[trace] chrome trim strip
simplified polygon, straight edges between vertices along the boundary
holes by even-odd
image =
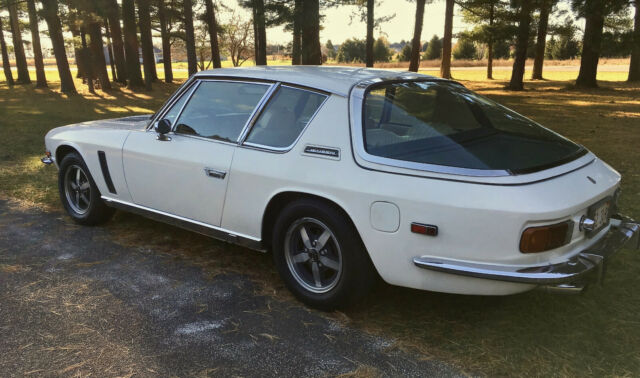
[[[251,130],[268,104],[269,102],[265,103],[259,114],[257,114],[255,119],[250,128],[242,140],[241,145],[268,152],[281,153],[289,152],[300,140],[307,129],[328,100],[330,96],[323,92],[282,84],[280,86],[313,93],[326,96],[310,118],[293,143],[286,147],[275,147],[248,142],[246,140]]]
[[[260,239],[247,235],[230,231],[223,228],[157,210],[102,195],[102,198],[108,206],[113,207],[140,215],[159,221],[192,231],[224,241],[262,252],[266,251]]]
[[[262,111],[271,98],[273,94],[280,86],[280,82],[275,82],[277,83],[272,84],[256,106],[253,111],[242,130],[237,140],[238,144],[242,144],[248,135],[250,131],[262,112]]]
[[[426,257],[417,257],[413,259],[414,265],[420,268],[440,272],[470,277],[508,282],[539,285],[553,285],[567,283],[574,283],[583,279],[585,275],[595,271],[597,275],[597,279],[600,283],[604,273],[603,262],[615,254],[621,249],[627,247],[634,249],[640,249],[640,225],[629,218],[620,216],[619,222],[614,218],[611,223],[611,230],[600,240],[596,244],[561,263],[549,265],[527,267],[523,266],[487,264],[483,263],[458,261],[450,259]]]

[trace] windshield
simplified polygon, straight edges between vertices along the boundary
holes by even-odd
[[[439,81],[387,83],[373,87],[365,96],[363,125],[364,145],[368,154],[380,157],[411,162],[481,170],[501,170],[513,174],[528,173],[548,168],[573,160],[587,152],[583,148],[526,118],[486,98],[471,92],[458,83]]]

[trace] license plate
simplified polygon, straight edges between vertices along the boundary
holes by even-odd
[[[609,200],[602,202],[595,205],[590,208],[589,211],[590,218],[594,221],[594,233],[600,230],[608,224],[610,216],[609,212],[610,212],[611,203]]]

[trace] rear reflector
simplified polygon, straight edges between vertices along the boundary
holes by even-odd
[[[573,221],[569,221],[552,225],[539,227],[534,227],[528,228],[523,232],[520,244],[520,251],[523,253],[537,253],[551,250],[567,244],[571,241],[573,230]]]
[[[411,232],[414,233],[421,234],[429,236],[437,236],[438,234],[438,228],[437,226],[418,223],[411,223]]]

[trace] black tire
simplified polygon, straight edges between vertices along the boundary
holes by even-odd
[[[288,204],[280,213],[274,226],[272,238],[272,247],[274,263],[287,287],[299,300],[312,307],[326,311],[348,307],[356,303],[366,296],[376,280],[377,274],[365,248],[355,228],[342,212],[335,207],[318,200],[310,199],[301,199]],[[332,234],[321,251],[316,251],[314,246],[310,253],[297,253],[295,257],[306,255],[302,259],[309,259],[304,262],[295,262],[291,254],[287,258],[288,249],[299,251],[300,245],[306,251],[302,236],[296,245],[293,241],[297,236],[296,227],[305,228],[305,222],[312,228],[317,225],[319,231],[314,235],[321,233],[324,225]],[[323,289],[318,286],[313,265],[318,264],[328,282]],[[336,273],[335,264],[331,270],[327,264],[322,264],[329,255],[335,260],[339,260],[340,271]],[[308,240],[314,238],[310,229]],[[302,276],[313,282],[307,284]],[[306,270],[314,272],[304,276]],[[314,292],[310,290],[327,290],[323,292]]]
[[[58,183],[60,198],[64,208],[69,215],[76,223],[84,225],[95,225],[103,223],[109,220],[116,210],[107,206],[101,198],[101,195],[84,161],[79,154],[73,152],[66,155],[62,160],[59,166],[58,179]],[[81,171],[81,181],[85,187],[88,182],[88,188],[80,191],[78,195],[82,195],[82,199],[79,205],[75,204],[72,196],[75,197],[75,192],[70,187],[67,191],[67,183],[65,180],[67,175],[73,175],[78,172],[78,167]]]

